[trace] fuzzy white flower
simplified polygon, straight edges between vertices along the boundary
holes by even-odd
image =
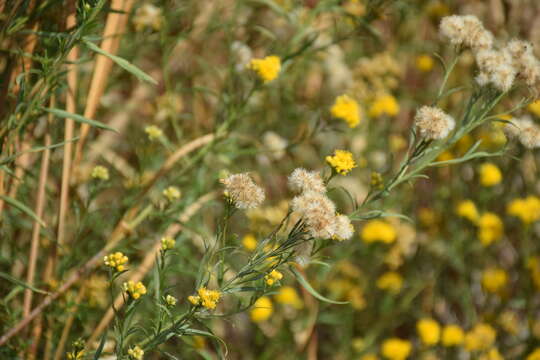
[[[336,218],[336,228],[334,236],[337,240],[341,241],[350,239],[353,236],[354,232],[354,228],[350,221],[350,220],[347,216],[343,215],[338,215]]]
[[[442,139],[448,136],[455,126],[455,120],[439,108],[427,106],[422,106],[417,112],[415,116],[415,125],[419,130],[421,135],[427,139],[434,139],[432,140]]]
[[[294,198],[291,203],[291,206],[293,210],[301,215],[311,236],[315,238],[319,238],[328,239],[333,237],[336,233],[336,227],[337,223],[335,214],[336,210],[334,203],[327,197],[323,194],[312,191],[308,191]]]
[[[311,191],[319,193],[326,193],[326,188],[323,179],[318,171],[309,171],[305,169],[301,168],[296,168],[291,174],[288,179],[289,187],[294,191],[300,192]]]
[[[512,57],[509,51],[504,50],[500,51],[490,49],[478,51],[475,56],[477,64],[480,70],[480,74],[476,79],[479,85],[484,86],[488,83],[491,83],[496,88],[502,91],[508,91],[512,86],[517,73],[516,69],[514,66]]]
[[[458,14],[442,18],[440,25],[440,33],[445,37],[449,39],[452,44],[457,45],[461,45],[469,47],[476,51],[479,50],[492,48],[493,42],[493,35],[485,29],[479,19],[472,15],[458,16]]]
[[[253,181],[247,173],[243,173],[239,174],[235,174],[231,175],[225,179],[219,180],[225,187],[226,195],[230,197],[230,198],[237,208],[244,209],[256,208],[265,200],[265,194],[264,190],[253,182]]]
[[[540,127],[533,122],[529,117],[525,117],[520,119],[512,119],[503,129],[507,137],[511,139],[518,139],[523,146],[530,149],[539,148],[540,146]]]
[[[285,154],[286,149],[288,144],[287,140],[282,137],[276,133],[272,131],[267,131],[263,136],[263,143],[271,153],[270,154],[273,158],[277,160],[282,158]]]

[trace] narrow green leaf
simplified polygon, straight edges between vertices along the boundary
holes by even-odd
[[[323,296],[316,291],[308,282],[295,268],[291,267],[290,268],[291,272],[292,272],[301,285],[312,295],[316,298],[324,302],[330,303],[333,304],[348,304],[348,302],[338,301],[329,299]]]
[[[0,277],[8,281],[16,284],[33,291],[42,294],[47,295],[49,294],[47,291],[41,290],[30,285],[6,273],[2,272],[0,272]]]
[[[78,114],[72,113],[59,109],[53,108],[49,108],[41,107],[41,110],[45,111],[59,117],[64,118],[69,118],[77,122],[84,123],[99,128],[112,131],[117,132],[116,130],[98,121],[90,119]]]
[[[107,331],[105,331],[102,336],[98,347],[94,355],[94,360],[99,360],[103,351],[106,340]]]
[[[83,41],[87,47],[96,52],[102,55],[107,57],[113,61],[118,65],[127,71],[134,75],[139,79],[143,81],[146,81],[155,85],[157,85],[157,81],[144,72],[128,61],[122,58],[115,55],[109,53],[105,51],[93,43],[83,38]]]
[[[29,208],[25,205],[19,201],[10,197],[2,195],[0,195],[0,199],[4,200],[5,201],[9,204],[17,208],[31,217],[35,220],[40,223],[41,226],[45,228],[47,226],[45,222],[41,219]]]

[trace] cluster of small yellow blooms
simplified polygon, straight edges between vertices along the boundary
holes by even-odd
[[[391,338],[384,341],[381,346],[381,352],[384,357],[390,360],[404,360],[408,358],[412,350],[412,346],[411,342],[397,338]]]
[[[73,348],[74,349],[66,353],[66,356],[68,360],[81,360],[85,358],[86,356],[86,352],[84,349],[85,345],[83,340],[79,339],[80,340],[77,340],[72,343]]]
[[[474,326],[471,330],[466,333],[464,341],[465,347],[468,351],[485,351],[491,348],[495,341],[497,335],[495,329],[489,325],[484,323],[479,323]]]
[[[140,31],[146,28],[151,28],[158,31],[161,27],[163,22],[162,9],[151,4],[147,3],[137,9],[133,17],[133,23],[135,27],[136,31]]]
[[[129,349],[128,350],[128,354],[131,359],[138,360],[142,360],[144,355],[144,350],[137,345]]]
[[[502,181],[502,174],[499,168],[495,164],[487,162],[489,163],[484,163],[480,165],[479,169],[480,181],[481,185],[485,187],[490,187],[494,186],[498,184]]]
[[[108,255],[104,257],[104,263],[105,265],[114,269],[120,272],[125,270],[125,266],[129,260],[127,256],[126,256],[121,252],[116,252]]]
[[[274,285],[275,283],[283,278],[283,274],[277,270],[275,269],[273,269],[269,274],[265,275],[264,279],[265,279],[266,284],[270,286]]]
[[[143,283],[139,281],[137,282],[130,280],[131,281],[124,282],[123,285],[123,290],[129,294],[129,296],[135,300],[139,299],[141,296],[146,294],[147,290]]]
[[[281,69],[281,61],[279,57],[274,55],[259,59],[253,59],[248,63],[248,68],[256,72],[260,79],[265,83],[267,83],[277,78]]]
[[[342,95],[337,97],[331,109],[331,115],[336,118],[343,120],[347,123],[350,128],[355,128],[360,122],[360,106],[354,99],[347,95]]]
[[[463,344],[465,338],[465,334],[461,327],[454,325],[448,325],[443,328],[442,333],[442,342],[443,346],[447,347],[458,346]]]
[[[376,286],[380,289],[391,293],[396,294],[400,292],[403,286],[403,277],[398,273],[394,271],[388,271],[379,277],[376,282]]]
[[[206,308],[211,310],[215,309],[221,297],[221,293],[216,290],[209,290],[205,287],[200,287],[197,292],[199,294],[195,296],[189,296],[188,299],[193,305],[201,305]]]
[[[107,168],[98,165],[94,167],[91,173],[91,177],[95,179],[97,179],[105,181],[109,179],[109,172]]]
[[[540,219],[540,199],[536,196],[531,195],[524,198],[518,198],[511,201],[507,206],[507,212],[509,215],[517,217],[526,225],[530,224]]]
[[[387,94],[381,94],[376,97],[373,101],[369,109],[369,116],[373,118],[377,118],[386,115],[392,117],[397,115],[400,111],[400,107],[395,97],[391,95]]]
[[[438,140],[443,139],[448,136],[455,126],[455,120],[439,108],[428,106],[422,106],[417,112],[415,116],[415,126],[419,129],[420,135],[429,140]]]
[[[174,248],[174,247],[176,243],[175,239],[170,236],[166,236],[161,238],[161,249],[162,251],[166,251]]]
[[[482,285],[485,290],[492,293],[498,293],[504,288],[508,281],[508,277],[507,273],[503,269],[497,268],[489,268],[484,271],[482,275]]]
[[[384,184],[383,179],[381,174],[377,172],[371,172],[370,186],[374,189],[381,190],[384,188]]]
[[[297,292],[294,287],[288,286],[282,286],[279,290],[275,297],[276,302],[285,305],[289,305],[296,309],[300,309],[303,308],[303,303],[299,296]]]
[[[416,68],[421,71],[424,72],[428,72],[432,70],[434,66],[434,61],[433,59],[430,55],[424,54],[417,56],[416,61]]]
[[[327,156],[326,161],[336,172],[342,175],[345,175],[357,166],[353,158],[353,154],[348,151],[342,150],[335,150],[333,156]]]
[[[165,297],[165,301],[168,307],[174,307],[177,303],[177,299],[173,296],[169,294]]]
[[[240,209],[249,209],[258,207],[265,200],[265,193],[263,189],[255,184],[247,173],[243,173],[239,174],[233,174],[219,181],[225,186],[225,193],[227,197],[229,197],[236,207]]]
[[[258,243],[256,238],[251,234],[248,234],[243,237],[242,242],[243,247],[248,251],[254,251],[257,247]]]
[[[252,321],[257,323],[265,321],[269,319],[273,312],[273,305],[269,297],[263,296],[256,300],[252,307],[250,311],[250,317]]]
[[[401,65],[393,56],[390,52],[384,52],[368,57],[361,58],[355,65],[353,69],[353,83],[351,93],[355,94],[361,100],[366,103],[373,101],[373,94],[388,94],[399,86],[403,71]]]
[[[503,223],[499,217],[493,213],[487,212],[481,215],[477,223],[478,227],[478,236],[481,242],[485,246],[487,246],[498,240],[502,237],[504,229]]]
[[[418,321],[416,325],[417,331],[423,344],[427,346],[431,346],[435,345],[439,342],[441,335],[441,329],[439,324],[434,320],[429,318],[425,318]]]
[[[174,186],[170,186],[163,190],[162,194],[166,197],[168,201],[172,202],[172,201],[180,199],[181,195],[181,191],[176,187]]]
[[[472,200],[463,200],[457,205],[456,210],[457,215],[461,217],[465,218],[474,224],[478,221],[479,217],[479,213],[476,206]]]
[[[152,141],[153,141],[162,137],[163,135],[163,131],[158,127],[154,125],[149,126],[145,127],[145,132],[147,135],[149,140]]]
[[[381,220],[370,220],[362,227],[361,237],[364,242],[369,243],[376,242],[380,242],[388,244],[393,243],[396,239],[397,235],[395,230],[393,226],[389,223]]]

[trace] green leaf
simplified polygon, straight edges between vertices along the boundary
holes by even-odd
[[[72,113],[59,109],[53,108],[49,108],[41,107],[41,110],[45,111],[59,117],[64,118],[69,118],[77,122],[84,123],[99,128],[112,131],[117,132],[116,130],[98,121],[89,119],[81,115]]]
[[[0,272],[0,277],[8,281],[16,284],[33,291],[42,294],[47,295],[49,294],[47,291],[41,290],[30,285],[6,273],[2,272]]]
[[[4,195],[0,195],[0,199],[4,200],[5,201],[9,204],[17,208],[31,217],[36,221],[43,227],[47,227],[46,223],[41,219],[29,208],[25,205],[19,201],[10,197]]]
[[[94,360],[99,360],[101,355],[103,351],[106,340],[107,331],[105,331],[102,336],[98,347],[94,355]]]
[[[348,304],[349,302],[338,301],[329,299],[323,296],[316,291],[300,273],[295,268],[291,267],[290,268],[291,272],[292,272],[301,285],[313,296],[321,301],[333,304]]]
[[[83,41],[87,47],[96,52],[102,55],[107,57],[113,61],[118,65],[127,71],[134,75],[139,79],[143,81],[146,81],[155,85],[157,85],[157,81],[144,72],[128,61],[122,58],[115,55],[109,53],[105,51],[93,43],[83,38]]]

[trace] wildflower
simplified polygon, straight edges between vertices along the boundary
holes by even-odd
[[[422,106],[417,112],[415,116],[415,125],[419,130],[422,136],[429,140],[436,140],[445,138],[455,128],[455,120],[439,108],[427,106]]]
[[[102,166],[98,166],[100,165],[94,167],[91,173],[92,178],[101,180],[105,181],[109,179],[109,172],[107,168]]]
[[[489,187],[494,186],[500,183],[502,179],[502,174],[499,168],[495,164],[487,162],[489,163],[483,163],[479,168],[480,177],[480,181],[481,185],[485,187]]]
[[[242,209],[249,209],[258,207],[265,199],[265,194],[263,189],[256,185],[247,173],[243,173],[239,174],[235,174],[231,175],[225,179],[219,181],[224,185],[228,196],[237,208]]]
[[[151,141],[153,141],[163,136],[163,132],[159,127],[152,125],[151,126],[147,126],[145,129],[145,133],[148,135],[148,139]]]
[[[73,349],[73,350],[66,353],[66,356],[68,360],[81,360],[85,358],[86,356],[86,351],[84,350],[85,344],[83,340],[82,339],[78,339],[72,343]]]
[[[117,253],[112,253],[104,257],[104,264],[109,267],[110,267],[117,270],[116,271],[120,272],[125,270],[125,264],[127,264],[128,260],[129,260],[127,256],[120,252],[115,252]]]
[[[362,229],[361,236],[362,240],[367,243],[377,242],[378,241],[389,244],[394,242],[396,238],[396,232],[393,226],[385,221],[379,220],[371,220],[366,223]]]
[[[520,329],[520,325],[518,316],[516,312],[509,310],[505,310],[500,316],[498,320],[498,322],[503,329],[511,334],[516,335],[517,335]]]
[[[442,343],[444,347],[458,346],[462,344],[464,340],[465,335],[463,331],[459,326],[455,325],[448,325],[443,328],[442,333]]]
[[[172,201],[180,199],[181,195],[181,191],[176,187],[174,186],[170,186],[163,190],[162,194],[166,197],[168,201],[172,202]]]
[[[139,281],[135,283],[135,282],[131,280],[123,283],[123,287],[124,291],[128,293],[132,299],[133,298],[135,300],[139,299],[142,295],[146,294],[147,290],[143,283]]]
[[[476,223],[479,217],[479,214],[476,206],[472,200],[466,200],[461,201],[458,205],[457,204],[456,211],[457,215],[459,216],[467,219],[473,223]]]
[[[417,331],[424,345],[430,346],[435,345],[439,342],[441,330],[440,331],[440,326],[435,320],[428,318],[422,319],[418,321],[416,325]]]
[[[393,271],[389,271],[380,276],[377,280],[376,284],[379,289],[387,291],[391,293],[396,294],[400,292],[403,286],[403,280],[402,276],[398,273]]]
[[[335,150],[333,156],[327,156],[326,159],[327,163],[338,173],[342,175],[346,175],[350,171],[357,166],[353,158],[353,154],[348,151],[342,150]]]
[[[485,290],[492,293],[497,293],[507,284],[508,280],[508,276],[506,272],[502,269],[498,268],[489,268],[484,271],[482,275],[482,285]]]
[[[327,197],[323,194],[311,191],[308,191],[299,196],[297,196],[292,200],[291,205],[292,210],[300,214],[305,222],[307,230],[309,231],[312,237],[316,238],[331,239],[336,233],[337,218],[335,214],[336,211],[334,203]]]
[[[169,294],[165,297],[165,301],[168,307],[174,307],[176,305],[177,301],[177,299],[173,296]]]
[[[475,325],[473,329],[466,333],[465,338],[465,348],[469,351],[488,350],[494,343],[497,335],[495,330],[489,324],[480,323]]]
[[[490,50],[483,50],[476,53],[476,62],[480,70],[480,74],[476,78],[477,83],[481,86],[484,86],[490,83],[496,88],[502,91],[508,91],[512,86],[517,74],[515,67],[513,65],[511,57],[503,51]]]
[[[540,117],[540,99],[530,103],[527,107],[527,110],[532,113],[538,117]]]
[[[408,341],[397,338],[391,338],[384,341],[381,347],[381,352],[383,356],[387,359],[392,360],[404,360],[408,358],[412,350],[412,344]]]
[[[360,120],[360,108],[358,103],[353,99],[347,95],[342,95],[337,97],[333,105],[330,110],[333,117],[343,120],[347,123],[350,128],[355,128],[359,124]]]
[[[478,236],[481,242],[484,246],[487,246],[494,242],[498,240],[502,237],[504,228],[501,220],[496,214],[487,212],[480,216],[477,224],[479,228]]]
[[[248,234],[244,236],[242,240],[242,244],[247,251],[254,251],[256,248],[258,243],[255,237],[251,234]]]
[[[527,117],[520,119],[513,119],[510,123],[505,125],[503,129],[506,135],[510,138],[518,138],[521,144],[527,148],[532,149],[540,147],[540,127],[533,123],[531,119]]]
[[[375,98],[374,102],[371,105],[369,112],[369,116],[373,118],[377,118],[386,115],[391,116],[395,116],[399,113],[400,107],[396,99],[391,95],[387,94],[383,94]]]
[[[301,192],[307,191],[311,191],[322,194],[326,192],[326,187],[322,178],[318,171],[309,171],[305,169],[301,168],[296,168],[291,174],[288,179],[288,183],[290,188],[294,191]]]
[[[526,360],[540,360],[540,347],[537,347],[535,350],[526,357]]]
[[[290,305],[296,309],[300,309],[303,307],[303,303],[294,287],[288,286],[282,286],[274,297],[277,302],[286,305]]]
[[[169,250],[174,248],[176,242],[175,239],[170,236],[166,236],[161,238],[161,250],[164,251]]]
[[[517,71],[520,78],[523,79],[528,86],[533,87],[540,79],[540,63],[534,55],[532,44],[525,41],[514,39],[509,42],[503,50],[507,54],[511,57],[513,64]]]
[[[133,22],[135,26],[136,31],[140,31],[147,27],[151,27],[155,30],[159,30],[161,28],[163,20],[162,11],[161,9],[151,4],[147,3],[138,8],[133,18]]]
[[[248,63],[248,68],[256,72],[257,74],[264,83],[267,83],[277,78],[281,69],[281,59],[277,56],[268,56],[262,59],[253,59]]]
[[[489,31],[485,30],[482,24],[477,17],[470,15],[461,16],[453,15],[442,18],[440,25],[440,30],[441,34],[450,40],[453,45],[463,45],[471,48],[474,50],[491,49],[493,42],[493,36]]]
[[[525,198],[518,198],[509,203],[507,207],[507,214],[517,217],[526,225],[530,224],[540,219],[540,199],[536,196],[529,196]]]
[[[252,321],[257,323],[265,321],[269,319],[273,312],[273,305],[269,297],[263,296],[256,300],[250,312],[250,317]]]
[[[354,232],[354,228],[349,219],[347,215],[337,215],[335,224],[336,226],[335,233],[333,238],[339,241],[348,240],[353,236]]]
[[[432,70],[434,65],[434,61],[432,57],[426,54],[421,55],[417,56],[416,61],[416,68],[421,71],[424,72],[428,72]]]
[[[265,275],[265,280],[266,284],[270,286],[274,285],[275,282],[280,280],[283,278],[283,274],[277,270],[273,269],[269,274]]]
[[[138,360],[142,360],[144,355],[144,351],[138,346],[131,347],[133,348],[128,349],[128,355],[129,355],[131,359]]]
[[[209,290],[205,287],[198,288],[198,295],[194,296],[189,296],[188,299],[193,305],[201,305],[206,308],[211,310],[215,309],[219,300],[221,296],[220,292],[216,290]]]
[[[285,154],[286,149],[288,144],[287,140],[282,137],[276,133],[271,131],[266,131],[263,136],[263,142],[266,147],[270,151],[270,155],[277,160],[281,159]]]

